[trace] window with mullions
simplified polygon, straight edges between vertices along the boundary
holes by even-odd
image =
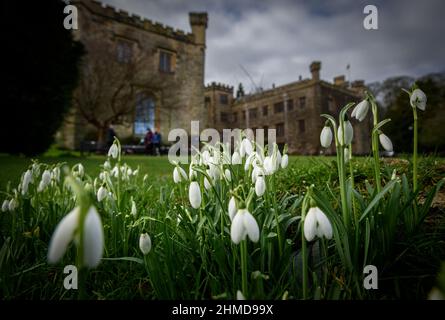
[[[153,99],[144,95],[139,95],[137,98],[137,102],[135,111],[134,130],[134,134],[137,136],[144,136],[149,127],[153,132],[154,125],[155,115],[155,104]]]
[[[159,68],[160,72],[167,73],[174,73],[175,57],[174,53],[168,51],[160,50],[159,57]]]

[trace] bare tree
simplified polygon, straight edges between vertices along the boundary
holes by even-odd
[[[163,101],[163,109],[170,109],[176,104],[171,100],[167,105],[164,98],[165,92],[172,85],[167,81],[160,81],[153,76],[153,64],[152,57],[135,48],[118,58],[117,49],[113,42],[95,38],[85,44],[88,52],[83,62],[81,79],[74,96],[74,104],[80,114],[86,121],[97,129],[98,135],[97,139],[99,143],[103,143],[105,139],[107,130],[110,124],[123,124],[122,119],[133,117],[137,100],[137,93],[149,93],[156,96]]]

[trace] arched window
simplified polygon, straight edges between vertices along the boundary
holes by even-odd
[[[154,132],[155,110],[155,104],[152,98],[142,94],[137,96],[137,103],[135,112],[134,129],[134,134],[137,136],[144,136],[148,127]]]

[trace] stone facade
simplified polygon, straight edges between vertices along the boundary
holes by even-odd
[[[154,125],[152,129],[160,132],[163,137],[163,142],[167,142],[168,133],[171,128],[189,128],[191,120],[201,120],[201,127],[206,127],[207,112],[204,108],[204,70],[206,41],[207,13],[190,13],[189,17],[192,33],[186,33],[161,24],[102,4],[93,0],[77,0],[70,2],[78,8],[78,29],[74,31],[75,38],[85,43],[90,43],[96,39],[107,39],[110,45],[109,50],[115,52],[118,59],[119,42],[125,42],[128,46],[129,50],[142,52],[150,57],[146,67],[152,80],[149,85],[139,84],[146,92],[150,92],[154,103]],[[85,121],[78,110],[74,108],[57,136],[60,145],[72,149],[79,148],[81,140],[94,138],[94,128]],[[135,135],[135,114],[128,114],[121,124],[114,126],[119,137],[124,139]],[[170,54],[168,66],[172,70],[168,72],[161,72],[162,57],[163,52]],[[158,88],[169,82],[168,93]]]
[[[344,80],[344,76],[336,77],[333,84],[320,79],[321,62],[314,62],[310,65],[311,79],[305,79],[235,99],[233,93],[233,88],[219,83],[212,83],[206,86],[205,97],[206,105],[209,112],[208,122],[215,128],[220,131],[225,128],[238,128],[242,129],[249,128],[253,130],[262,129],[276,129],[276,140],[279,146],[288,145],[289,154],[304,154],[315,155],[323,153],[328,154],[334,154],[334,146],[325,151],[320,145],[319,134],[325,122],[324,118],[319,115],[323,113],[328,113],[338,118],[338,113],[343,106],[350,102],[358,102],[363,98],[364,88],[364,81],[354,81],[351,86]],[[369,140],[371,125],[369,120],[359,124],[352,120],[354,127],[354,133],[353,152],[357,154],[367,154],[370,150],[370,140]]]

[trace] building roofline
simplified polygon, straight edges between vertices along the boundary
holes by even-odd
[[[107,18],[150,32],[172,38],[176,40],[192,44],[195,44],[193,33],[186,33],[185,31],[171,27],[135,14],[131,14],[124,10],[118,9],[112,6],[104,4],[96,0],[73,0],[71,4],[78,5],[82,5],[86,8],[93,14]]]

